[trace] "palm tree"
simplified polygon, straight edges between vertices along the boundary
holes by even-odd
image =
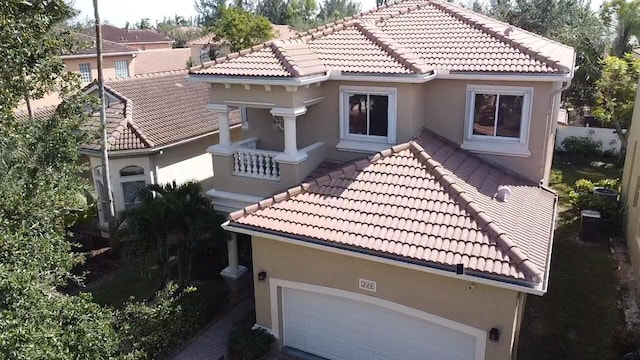
[[[219,225],[215,220],[215,213],[209,201],[202,196],[200,183],[194,182],[189,182],[179,185],[174,182],[166,185],[149,185],[142,189],[139,195],[141,201],[140,206],[125,212],[123,216],[123,233],[138,244],[142,252],[146,251],[147,258],[156,258],[156,263],[162,270],[162,277],[161,288],[165,285],[169,275],[169,258],[171,253],[175,253],[178,263],[178,285],[182,289],[190,284],[193,256],[205,240],[212,239]]]
[[[604,4],[602,13],[605,21],[608,25],[615,24],[615,32],[614,36],[612,54],[622,59],[625,53],[631,52],[633,48],[632,38],[640,39],[640,0],[633,0],[628,2],[624,0],[614,0]]]

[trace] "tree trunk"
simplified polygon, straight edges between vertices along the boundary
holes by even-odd
[[[178,265],[178,277],[179,289],[182,290],[186,287],[186,283],[187,275],[186,271],[187,259],[187,252],[184,244],[179,244],[177,249]]]
[[[619,121],[613,121],[616,131],[621,143],[620,146],[620,150],[618,154],[617,164],[619,167],[623,167],[625,159],[627,146],[627,134],[623,133],[621,125]]]

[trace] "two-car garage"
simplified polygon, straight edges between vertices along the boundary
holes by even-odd
[[[281,288],[282,322],[283,345],[328,359],[396,359],[471,360],[484,359],[486,332],[400,305],[357,293],[333,290],[331,294],[317,289],[303,289]]]

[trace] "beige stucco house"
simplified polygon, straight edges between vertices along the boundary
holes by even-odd
[[[429,359],[515,359],[522,315],[527,295],[544,295],[548,287],[557,195],[547,188],[560,98],[574,76],[574,49],[446,2],[435,0],[404,0],[312,30],[290,40],[275,40],[190,69],[190,82],[209,84],[209,110],[217,114],[220,127],[219,143],[210,147],[214,170],[213,186],[207,193],[218,211],[231,213],[223,227],[229,231],[229,266],[221,273],[230,281],[249,273],[237,259],[238,234],[251,238],[257,326],[276,336],[278,345],[330,359],[382,358]],[[243,116],[243,140],[232,141],[228,114],[239,108]]]
[[[186,70],[172,72],[148,74],[125,79],[111,80],[105,83],[107,108],[110,175],[115,209],[118,213],[138,203],[136,195],[139,188],[147,184],[163,184],[175,181],[179,184],[191,180],[199,181],[206,187],[212,187],[213,167],[207,149],[211,144],[218,142],[218,120],[216,114],[206,110],[208,100],[206,84],[192,83],[185,80]],[[88,144],[81,149],[81,153],[87,156],[91,166],[96,195],[101,198],[104,193],[100,147],[96,144]],[[239,113],[235,112],[231,114],[229,131],[233,139],[240,139],[241,134]],[[108,230],[108,223],[99,201],[99,213],[100,227]],[[96,84],[91,84],[84,91],[88,93],[96,92]],[[98,119],[94,116],[95,126],[98,127]]]
[[[632,122],[628,134],[628,146],[622,180],[622,201],[625,207],[625,233],[636,280],[640,285],[640,163],[640,90],[636,95],[635,105]]]

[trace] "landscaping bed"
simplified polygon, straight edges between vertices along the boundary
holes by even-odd
[[[625,328],[624,315],[619,300],[618,264],[611,251],[609,242],[586,243],[579,240],[579,220],[569,204],[569,192],[577,179],[585,178],[595,181],[606,178],[619,177],[621,173],[620,169],[598,163],[598,159],[576,159],[566,155],[555,156],[550,184],[558,193],[560,200],[559,218],[555,234],[548,293],[543,296],[528,295],[518,350],[518,359],[531,360],[577,359],[586,360],[619,360],[625,354],[618,341],[620,328]],[[613,160],[604,158],[603,163]]]

